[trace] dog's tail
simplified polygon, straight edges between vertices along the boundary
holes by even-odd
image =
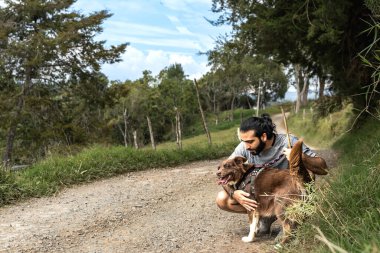
[[[289,166],[290,174],[293,176],[297,176],[301,165],[302,163],[302,149],[303,139],[299,139],[294,145],[291,150],[290,155],[289,162]]]

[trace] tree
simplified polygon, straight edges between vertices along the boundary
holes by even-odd
[[[225,94],[228,95],[230,102],[231,116],[237,99],[237,98],[243,94],[247,94],[247,98],[252,93],[256,94],[259,89],[259,83],[262,82],[264,99],[262,101],[274,100],[280,97],[284,97],[287,87],[287,78],[283,70],[283,66],[262,55],[251,55],[242,44],[232,38],[231,41],[223,40],[219,40],[216,47],[212,50],[208,52],[209,63],[212,65],[212,70],[218,75],[219,79],[225,86]]]
[[[233,27],[233,40],[252,54],[269,56],[275,61],[280,62],[289,67],[297,67],[296,73],[311,77],[316,74],[323,81],[327,77],[331,78],[333,90],[340,96],[352,98],[356,107],[363,108],[365,103],[365,95],[359,96],[363,93],[363,89],[371,83],[370,71],[364,67],[358,54],[373,42],[373,37],[367,33],[363,33],[371,18],[370,11],[363,1],[352,0],[348,1],[344,0],[331,1],[327,0],[306,1],[302,0],[290,1],[282,0],[268,1],[237,1],[213,0],[213,11],[221,14],[215,24],[230,23]],[[298,81],[302,79],[301,75],[297,77]],[[377,1],[366,1],[373,4]],[[372,102],[371,110],[375,108]],[[304,81],[300,85],[308,84]]]
[[[95,41],[94,36],[102,31],[101,24],[107,18],[111,16],[107,11],[99,11],[86,16],[70,9],[75,0],[35,0],[17,1],[5,0],[5,7],[0,9],[0,76],[7,76],[15,80],[15,89],[19,92],[13,102],[13,116],[7,132],[6,147],[3,158],[4,165],[8,165],[11,161],[16,133],[22,118],[25,102],[37,84],[46,86],[53,85],[66,85],[66,80],[71,76],[81,77],[85,75],[89,76],[93,72],[99,71],[101,63],[112,63],[120,61],[120,56],[125,50],[128,43],[106,49],[104,45],[106,41]]]
[[[157,87],[160,98],[158,101],[161,114],[165,123],[164,124],[172,127],[172,132],[176,134],[175,127],[175,119],[179,120],[183,127],[184,128],[192,122],[193,122],[198,110],[196,98],[194,95],[195,91],[191,81],[187,79],[181,65],[179,64],[174,64],[167,67],[160,72],[158,77],[159,83]]]

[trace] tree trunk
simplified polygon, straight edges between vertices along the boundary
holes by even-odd
[[[320,99],[324,97],[325,82],[326,80],[324,76],[323,78],[322,74],[319,78],[319,87],[318,98]]]
[[[216,100],[216,93],[214,89],[213,96],[213,110],[215,114],[216,112],[216,103],[217,105]],[[214,82],[213,85],[214,87]]]
[[[152,127],[151,121],[149,117],[149,116],[146,117],[147,119],[149,131],[151,142],[152,147],[155,151],[156,150],[156,146],[155,144],[153,132]]]
[[[301,104],[302,106],[306,106],[308,101],[309,84],[310,82],[308,73],[304,73],[304,78],[303,87],[301,93]]]
[[[199,92],[198,87],[196,80],[195,78],[194,80],[194,84],[196,91],[197,98],[200,112],[201,114],[203,125],[208,141],[208,144],[211,145],[212,145],[211,136],[207,126],[207,124],[203,110],[201,104]]]
[[[127,109],[124,109],[123,115],[124,123],[124,129],[123,133],[124,143],[125,147],[128,147],[127,134],[128,119],[127,116]]]
[[[128,122],[127,109],[124,109],[123,113],[124,129],[118,124],[117,123],[118,128],[121,133],[123,137],[124,145],[126,147],[128,147],[128,139],[127,132]]]
[[[230,117],[230,121],[233,121],[234,119],[234,105],[236,97],[236,95],[234,94],[231,102],[231,106]]]
[[[181,128],[180,115],[179,111],[177,107],[175,107],[176,115],[176,142],[179,149],[182,150],[182,141]]]
[[[260,102],[261,86],[261,82],[259,79],[259,85],[257,95],[257,100],[256,113],[256,117],[260,116],[259,115]]]
[[[250,102],[250,97],[249,96],[245,96],[247,97],[247,102],[250,110],[251,108],[252,110],[252,106]]]
[[[218,125],[219,123],[220,112],[219,103],[217,103],[217,109],[215,113],[216,118],[215,121],[215,125]]]
[[[295,113],[298,114],[299,111],[301,106],[301,90],[303,87],[303,77],[301,67],[299,64],[295,64],[294,66],[295,70],[296,88],[297,93],[297,97],[295,109]]]
[[[134,143],[135,149],[136,149],[140,148],[138,147],[137,136],[137,130],[134,130],[133,133]]]

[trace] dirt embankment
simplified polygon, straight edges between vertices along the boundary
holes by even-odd
[[[253,243],[243,243],[240,238],[248,234],[247,215],[229,213],[219,210],[214,202],[217,193],[221,188],[216,183],[215,171],[220,160],[203,161],[168,169],[153,170],[133,173],[85,185],[77,186],[67,189],[53,197],[34,199],[15,205],[0,208],[0,252],[191,252],[273,252],[273,236],[263,236]],[[318,151],[330,165],[335,159],[332,152]]]

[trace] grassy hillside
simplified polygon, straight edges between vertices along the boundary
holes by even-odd
[[[361,127],[345,133],[345,128],[349,127],[349,123],[352,118],[349,107],[333,115],[315,122],[309,119],[303,122],[300,128],[301,116],[290,118],[291,129],[296,129],[297,134],[301,134],[316,144],[320,143],[326,146],[330,146],[340,154],[337,168],[333,168],[317,193],[316,200],[314,204],[314,214],[297,230],[297,239],[283,251],[292,253],[296,248],[298,252],[380,252],[380,129],[380,121],[371,118],[362,123]]]
[[[296,133],[299,137],[303,136],[307,138],[307,142],[314,146],[321,148],[327,148],[332,146],[351,126],[352,119],[355,117],[352,111],[352,104],[349,104],[341,110],[330,114],[326,117],[321,118],[316,121],[313,119],[314,113],[312,109],[308,108],[298,115],[291,116],[289,119],[290,128],[289,126],[290,131]]]

